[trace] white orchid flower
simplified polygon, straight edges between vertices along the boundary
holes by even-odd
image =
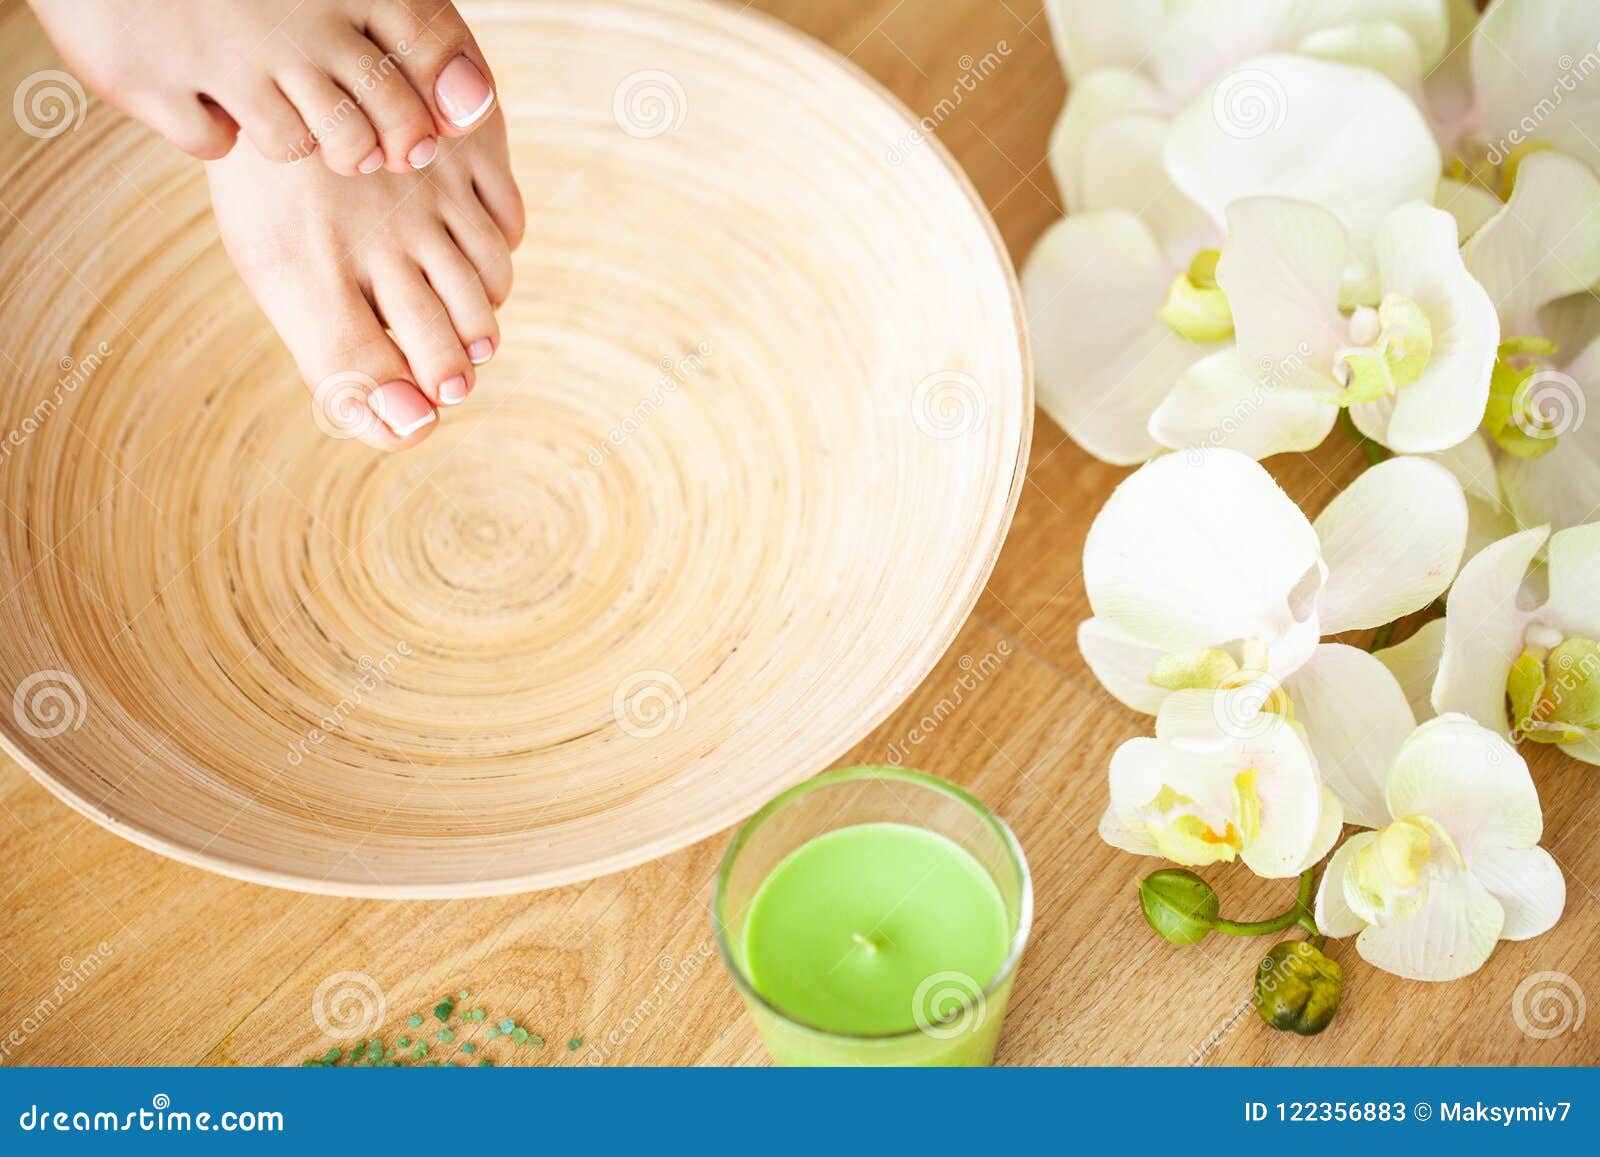
[[[1445,467],[1419,457],[1396,458],[1371,467],[1310,522],[1258,463],[1230,449],[1207,449],[1157,458],[1118,486],[1090,528],[1084,549],[1084,582],[1094,617],[1079,625],[1078,643],[1087,664],[1114,697],[1135,710],[1154,715],[1173,691],[1223,687],[1224,726],[1249,733],[1265,704],[1304,725],[1325,783],[1334,790],[1351,822],[1372,823],[1382,802],[1361,787],[1415,723],[1403,689],[1381,662],[1361,649],[1321,642],[1322,636],[1377,626],[1422,608],[1443,592],[1456,572],[1467,533],[1467,511],[1460,487]]]
[[[1324,206],[1351,232],[1351,277],[1366,281],[1374,229],[1391,208],[1435,193],[1440,158],[1429,129],[1406,94],[1371,70],[1302,57],[1278,55],[1251,59],[1235,73],[1234,105],[1221,87],[1196,97],[1169,126],[1156,93],[1134,74],[1094,74],[1075,92],[1051,146],[1057,179],[1073,213],[1042,236],[1021,272],[1033,339],[1039,403],[1078,443],[1097,456],[1120,465],[1142,462],[1161,448],[1148,429],[1149,418],[1184,372],[1200,358],[1226,349],[1234,330],[1229,304],[1214,276],[1228,202],[1261,193],[1296,197]],[[1259,127],[1245,120],[1249,85],[1266,93]]]
[[[1499,331],[1492,301],[1462,265],[1453,218],[1418,201],[1394,209],[1382,221],[1375,240],[1379,305],[1340,310],[1341,280],[1351,255],[1346,232],[1333,214],[1311,203],[1261,196],[1235,202],[1228,209],[1229,234],[1217,270],[1217,282],[1227,298],[1235,328],[1235,348],[1211,354],[1193,365],[1151,417],[1151,434],[1167,446],[1227,445],[1258,458],[1281,452],[1310,450],[1324,440],[1344,405],[1363,434],[1400,452],[1440,452],[1472,436],[1484,415]]]
[[[1587,522],[1600,507],[1600,417],[1588,418],[1591,402],[1600,409],[1600,301],[1592,287],[1600,285],[1600,178],[1578,160],[1550,151],[1531,154],[1521,163],[1509,202],[1467,242],[1462,251],[1466,266],[1496,305],[1502,334],[1484,426],[1500,447],[1499,481],[1519,526],[1548,524],[1558,529]]]
[[[1424,723],[1403,742],[1381,781],[1386,813],[1378,830],[1359,833],[1347,840],[1331,858],[1319,886],[1315,914],[1318,929],[1333,938],[1357,935],[1356,950],[1370,964],[1408,979],[1443,981],[1470,975],[1486,962],[1499,939],[1529,939],[1553,928],[1565,906],[1565,883],[1558,864],[1539,844],[1543,818],[1535,786],[1522,758],[1504,739],[1460,714],[1446,714]]]
[[[1114,5],[1094,0],[1047,0],[1046,12],[1063,65],[1076,84],[1095,69],[1118,68],[1139,73],[1166,96],[1179,102],[1196,94],[1224,72],[1243,61],[1268,52],[1332,50],[1329,44],[1353,52],[1337,42],[1365,39],[1369,59],[1380,61],[1395,53],[1406,53],[1420,71],[1432,70],[1444,57],[1449,33],[1449,17],[1444,0],[1134,0]]]
[[[1157,718],[1155,737],[1130,739],[1115,751],[1110,766],[1110,804],[1099,825],[1101,837],[1114,846],[1137,854],[1158,855],[1191,868],[1240,858],[1254,873],[1268,878],[1295,877],[1328,854],[1340,832],[1344,813],[1335,795],[1322,784],[1315,759],[1298,726],[1283,716],[1263,712],[1258,723],[1244,730],[1224,726],[1227,709],[1214,702],[1222,691],[1177,691],[1164,699]]]
[[[1431,699],[1437,712],[1460,712],[1505,735],[1560,746],[1569,756],[1600,765],[1600,526],[1599,522],[1550,533],[1543,527],[1522,531],[1484,549],[1463,568],[1448,598],[1441,656]],[[1528,574],[1548,537],[1547,595],[1539,600],[1537,577]]]
[[[1600,94],[1590,82],[1600,40],[1600,7],[1591,0],[1494,0],[1472,30],[1470,48],[1470,98],[1464,97],[1457,79],[1428,86],[1431,112],[1455,175],[1497,193],[1503,200],[1510,191],[1521,160],[1537,148],[1556,148],[1600,169]]]

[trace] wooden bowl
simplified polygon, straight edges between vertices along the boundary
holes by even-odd
[[[470,399],[418,450],[390,457],[322,433],[287,355],[245,294],[215,237],[200,167],[71,86],[31,21],[13,5],[2,17],[4,86],[18,114],[0,135],[0,348],[6,355],[0,413],[0,697],[4,747],[50,789],[107,828],[176,859],[261,883],[332,894],[413,897],[497,894],[573,882],[660,856],[720,830],[849,750],[917,686],[959,630],[993,566],[1022,483],[1033,413],[1028,358],[1013,274],[991,222],[955,164],[894,100],[835,54],[767,19],[689,0],[497,4],[467,10],[499,77],[530,224],[498,353]],[[50,85],[66,119],[47,120]]]

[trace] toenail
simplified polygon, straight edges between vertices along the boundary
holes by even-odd
[[[432,161],[437,154],[438,146],[436,139],[432,137],[428,137],[416,144],[409,152],[406,159],[413,169],[422,169]]]
[[[467,396],[467,381],[465,375],[456,375],[441,382],[439,389],[440,400],[442,404],[451,405],[459,403]]]
[[[487,338],[481,338],[471,343],[467,349],[468,356],[473,365],[480,365],[486,363],[492,356],[494,349],[493,342]]]
[[[358,171],[362,174],[370,174],[381,168],[384,162],[384,155],[381,148],[372,151],[358,166]]]
[[[468,127],[480,119],[493,104],[494,94],[487,81],[468,58],[458,55],[450,61],[440,73],[435,86],[435,96],[440,109],[451,124],[459,128]]]
[[[412,383],[402,380],[394,380],[377,387],[368,395],[368,404],[378,418],[397,436],[406,437],[434,421],[437,415],[427,400]]]

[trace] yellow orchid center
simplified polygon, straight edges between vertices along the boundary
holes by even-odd
[[[1452,839],[1439,824],[1424,815],[1401,817],[1385,827],[1352,857],[1344,879],[1345,900],[1353,912],[1369,923],[1384,925],[1416,910],[1425,900],[1430,879],[1436,872],[1462,868],[1464,863]]]
[[[1247,686],[1266,676],[1268,655],[1266,646],[1258,639],[1250,638],[1239,643],[1239,659],[1225,650],[1214,648],[1168,653],[1159,659],[1147,677],[1151,684],[1168,691],[1195,690],[1231,690]],[[1281,686],[1275,686],[1264,698],[1260,710],[1279,714],[1291,722],[1294,718],[1293,703]]]
[[[1445,176],[1465,184],[1474,184],[1493,193],[1501,202],[1508,201],[1513,190],[1521,162],[1530,154],[1552,146],[1543,143],[1525,142],[1505,152],[1478,142],[1469,142],[1460,154],[1450,160],[1445,170]]]
[[[1524,650],[1512,667],[1506,683],[1513,729],[1522,737],[1535,742],[1560,744],[1578,741],[1600,732],[1600,642],[1579,636],[1563,638],[1549,628],[1533,627],[1527,633]]]
[[[1216,271],[1220,250],[1207,249],[1197,252],[1186,271],[1175,277],[1157,314],[1179,336],[1194,343],[1209,343],[1224,340],[1233,333],[1233,321],[1230,307],[1224,292],[1217,283]]]
[[[1386,294],[1377,308],[1359,306],[1348,319],[1347,345],[1339,351],[1332,373],[1343,389],[1332,399],[1341,406],[1381,400],[1421,377],[1432,355],[1433,333],[1428,317],[1416,302],[1400,294]]]
[[[1176,863],[1192,866],[1231,861],[1260,834],[1261,802],[1256,786],[1256,771],[1249,768],[1233,778],[1226,814],[1214,809],[1202,809],[1192,798],[1165,784],[1139,812],[1162,855]]]
[[[1555,448],[1563,420],[1562,407],[1557,406],[1553,414],[1544,414],[1538,387],[1550,376],[1551,360],[1560,348],[1553,341],[1536,335],[1513,336],[1500,343],[1491,376],[1490,391],[1483,424],[1502,449],[1517,457],[1530,458],[1542,456]]]

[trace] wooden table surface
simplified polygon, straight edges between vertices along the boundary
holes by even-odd
[[[57,801],[7,759],[0,765],[0,1064],[293,1064],[330,1046],[311,1010],[317,988],[342,973],[363,973],[382,991],[389,1037],[446,993],[470,988],[473,1003],[517,1019],[552,1042],[506,1063],[753,1064],[767,1059],[710,942],[709,884],[728,834],[626,873],[541,894],[478,901],[376,902],[301,895],[229,880],[170,862],[107,833]],[[1501,944],[1483,971],[1440,987],[1400,980],[1365,965],[1346,941],[1330,948],[1349,974],[1344,1003],[1333,1027],[1312,1040],[1267,1031],[1247,1004],[1254,961],[1266,943],[1217,937],[1185,950],[1158,941],[1136,913],[1134,881],[1157,864],[1109,849],[1096,836],[1110,751],[1150,723],[1119,706],[1088,673],[1073,640],[1087,609],[1079,565],[1088,522],[1124,471],[1089,459],[1041,413],[1015,527],[979,605],[937,670],[846,762],[883,762],[890,750],[979,794],[1013,826],[1029,856],[1036,884],[1036,922],[1001,1039],[1000,1064],[1593,1063],[1600,1059],[1600,1015],[1548,1040],[1522,1032],[1512,1009],[1517,987],[1536,972],[1561,972],[1569,989],[1600,995],[1600,840],[1600,775],[1545,748],[1531,761],[1546,813],[1545,844],[1567,872],[1568,909],[1555,931],[1533,942]],[[1060,210],[1044,150],[1065,89],[1038,0],[762,0],[758,5],[837,48],[895,92],[919,117],[942,112],[937,134],[971,176],[1018,263]],[[1312,513],[1360,470],[1360,455],[1337,435],[1315,455],[1273,459],[1268,467]],[[1287,905],[1292,886],[1230,871],[1210,874],[1232,912],[1266,915]],[[960,79],[990,51],[1003,62],[967,91]],[[966,668],[992,654],[1001,661],[979,681]]]

